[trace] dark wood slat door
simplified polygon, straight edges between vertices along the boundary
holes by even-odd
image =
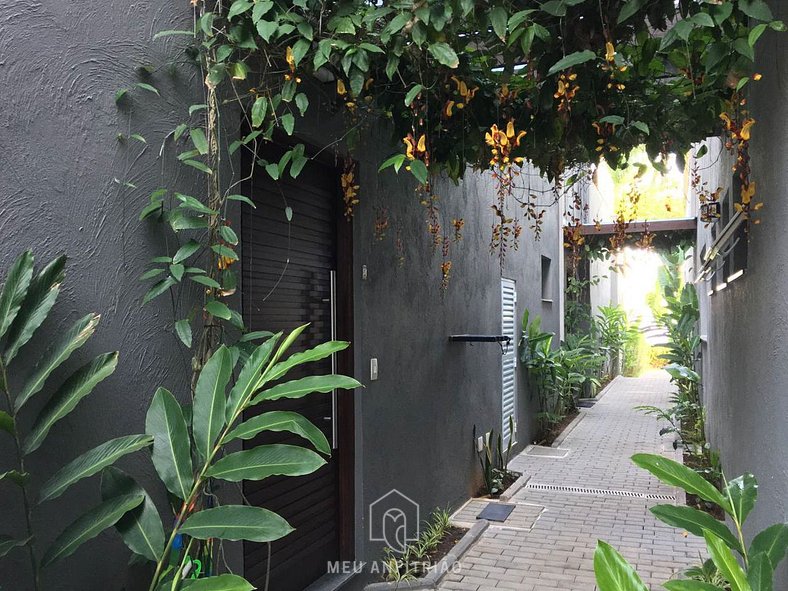
[[[260,166],[248,185],[248,193],[257,209],[246,208],[242,218],[243,304],[245,320],[251,330],[290,331],[302,324],[310,323],[291,351],[296,353],[332,339],[332,273],[337,267],[337,170],[330,166],[311,161],[296,180],[284,179],[274,184]],[[245,495],[251,504],[272,510],[284,517],[296,529],[290,535],[271,544],[270,552],[267,544],[245,543],[245,577],[262,590],[269,575],[268,589],[272,591],[300,591],[326,573],[328,562],[340,559],[339,463],[334,453],[332,459],[315,473],[300,477],[274,477],[244,484]],[[336,407],[330,394],[314,394],[301,399],[266,404],[256,411],[288,410],[300,413],[317,425],[332,444]],[[332,373],[332,359],[294,368],[284,379],[290,380],[312,375]],[[297,436],[279,433],[265,433],[246,443],[246,449],[265,443],[310,444]],[[292,210],[292,220],[288,222],[286,210]],[[275,154],[269,159],[279,160]]]

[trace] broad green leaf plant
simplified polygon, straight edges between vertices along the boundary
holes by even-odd
[[[784,558],[788,547],[788,523],[777,523],[759,532],[747,546],[743,531],[744,522],[755,506],[758,486],[754,475],[746,474],[727,482],[722,492],[688,467],[659,455],[637,454],[631,458],[635,464],[651,473],[664,483],[684,490],[720,507],[725,513],[733,527],[715,519],[707,513],[688,506],[656,505],[649,510],[658,518],[669,525],[680,528],[705,540],[711,562],[687,571],[688,578],[671,580],[663,583],[663,587],[670,591],[773,591],[774,572]],[[635,570],[610,544],[599,540],[594,557],[594,568],[599,591],[649,591]]]
[[[247,411],[265,402],[299,398],[315,392],[327,393],[335,389],[351,389],[361,386],[354,378],[338,375],[310,376],[289,381],[281,381],[292,368],[328,357],[346,348],[347,342],[331,341],[305,351],[284,357],[306,326],[302,326],[283,338],[282,332],[274,335],[255,348],[239,369],[237,380],[232,380],[240,355],[239,348],[221,345],[208,359],[197,379],[191,413],[165,388],[157,389],[147,414],[146,434],[153,439],[152,461],[159,477],[176,502],[176,517],[172,528],[166,536],[157,514],[148,519],[141,512],[125,525],[124,540],[134,552],[156,564],[149,590],[170,589],[251,589],[248,583],[235,575],[215,575],[192,582],[185,579],[191,567],[189,555],[199,551],[199,544],[212,540],[270,542],[285,536],[294,529],[280,516],[264,508],[241,505],[217,505],[209,489],[212,479],[236,483],[246,480],[262,480],[273,475],[298,476],[313,472],[325,464],[331,448],[324,434],[310,421],[295,412],[271,411],[249,417]],[[250,439],[263,431],[287,431],[302,437],[313,449],[294,445],[268,444],[240,451],[227,452],[227,444]]]
[[[0,540],[0,558],[13,551],[27,552],[30,564],[30,589],[41,589],[41,571],[73,553],[80,545],[121,520],[131,511],[135,511],[148,500],[141,490],[125,489],[109,497],[68,526],[45,551],[41,552],[39,537],[34,527],[34,513],[39,504],[56,500],[72,485],[109,467],[120,458],[150,446],[154,438],[143,434],[118,437],[84,453],[60,469],[35,490],[33,486],[35,480],[28,471],[31,459],[45,452],[48,435],[57,423],[68,416],[95,387],[114,372],[118,362],[118,352],[108,352],[97,356],[62,380],[55,381],[52,376],[94,333],[99,323],[99,315],[89,314],[79,319],[61,334],[55,336],[50,346],[39,356],[31,372],[24,377],[17,368],[23,351],[26,361],[38,355],[28,344],[49,315],[58,297],[64,277],[65,257],[61,256],[36,270],[33,255],[29,250],[18,257],[6,275],[0,296],[0,386],[6,407],[0,411],[0,429],[13,440],[16,467],[0,474],[0,484],[18,488],[22,500],[24,532],[3,531]],[[40,411],[30,420],[28,403],[35,397],[47,399]]]

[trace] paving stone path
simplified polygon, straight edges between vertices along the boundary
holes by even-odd
[[[511,468],[530,477],[529,483],[508,501],[517,505],[507,522],[491,525],[461,559],[458,571],[447,574],[438,588],[447,590],[478,591],[509,589],[524,591],[594,591],[593,554],[598,538],[609,542],[635,566],[646,584],[653,590],[663,590],[661,583],[679,574],[689,565],[698,563],[706,556],[704,544],[700,539],[657,521],[647,509],[656,503],[677,503],[678,490],[662,484],[630,462],[630,455],[639,452],[658,453],[676,459],[680,456],[673,450],[671,436],[660,437],[658,421],[635,410],[635,406],[647,404],[667,407],[670,388],[668,377],[664,372],[654,372],[639,378],[617,378],[593,407],[582,410],[582,417],[559,445],[559,450],[535,449],[521,453],[509,463]],[[485,503],[473,499],[455,515],[455,522],[471,523]]]

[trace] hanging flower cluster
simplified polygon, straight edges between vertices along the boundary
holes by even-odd
[[[553,96],[558,100],[557,110],[559,113],[571,111],[571,103],[580,89],[580,87],[577,83],[577,74],[573,72],[568,72],[559,74],[557,85],[557,89]]]
[[[356,179],[356,164],[354,160],[350,158],[346,158],[343,172],[340,177],[341,188],[343,197],[344,207],[344,214],[348,220],[352,217],[354,207],[359,204],[358,193],[360,187]]]
[[[720,116],[723,122],[728,137],[725,146],[729,151],[736,151],[736,160],[733,167],[733,172],[738,174],[740,185],[740,201],[734,204],[735,209],[743,215],[745,219],[752,219],[752,213],[760,210],[763,206],[763,202],[755,202],[753,199],[756,193],[756,182],[750,179],[750,168],[749,145],[751,137],[751,129],[755,123],[755,120],[747,116],[746,100],[742,98],[738,102],[736,112],[733,118],[725,111]],[[753,223],[758,224],[761,220],[753,219]],[[759,80],[760,75],[756,75]]]
[[[470,89],[464,81],[453,75],[450,79],[454,82],[455,86],[452,98],[448,99],[444,105],[443,110],[443,116],[446,118],[451,118],[455,110],[462,110],[471,102],[479,89],[478,85]]]

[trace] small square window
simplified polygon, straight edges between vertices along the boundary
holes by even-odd
[[[551,259],[545,256],[541,256],[541,298],[543,302],[553,302],[553,285],[551,270]]]

